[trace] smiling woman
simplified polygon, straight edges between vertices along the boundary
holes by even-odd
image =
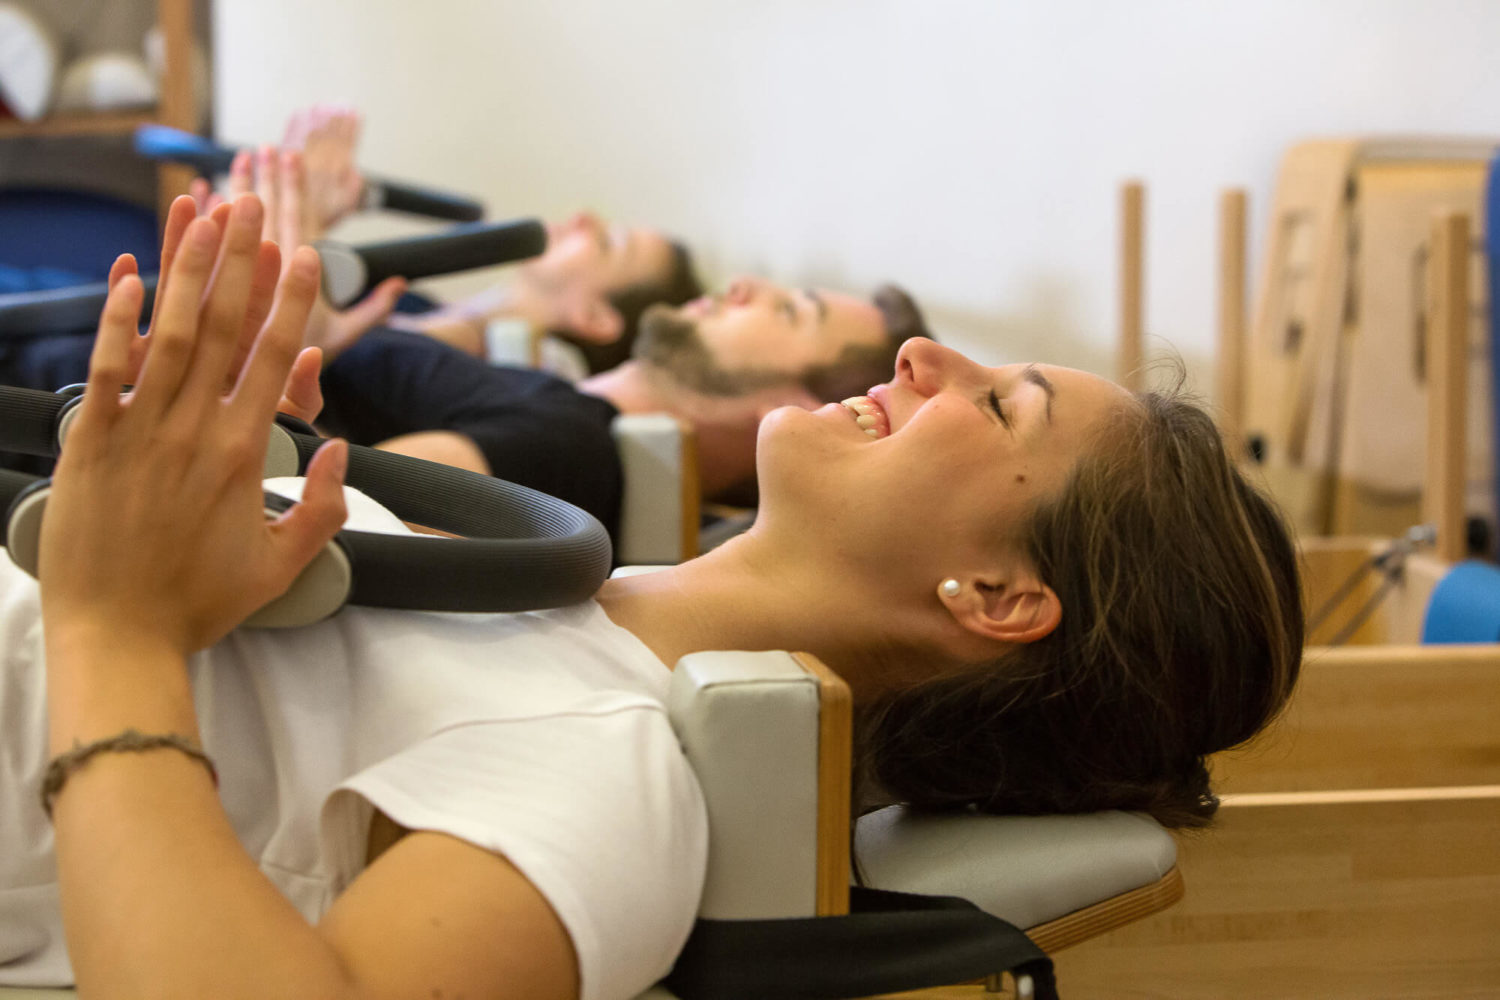
[[[303,630],[226,632],[296,573],[340,525],[342,446],[320,450],[301,504],[274,522],[264,519],[259,471],[272,412],[310,370],[291,364],[316,285],[316,254],[297,251],[275,298],[278,250],[258,240],[262,208],[251,194],[201,220],[173,209],[154,332],[136,336],[141,287],[122,260],[43,529],[41,584],[0,564],[0,631],[11,637],[0,674],[1,775],[0,926],[0,983],[77,983],[84,994],[375,998],[447,994],[626,1000],[667,972],[689,932],[701,893],[708,832],[700,793],[666,717],[667,666],[694,650],[789,649],[814,653],[849,682],[859,719],[862,800],[894,795],[920,806],[1015,811],[1143,809],[1170,823],[1203,823],[1214,810],[1202,756],[1253,734],[1286,700],[1300,652],[1301,622],[1291,543],[1268,507],[1236,475],[1203,413],[1177,401],[1133,396],[1083,373],[1043,366],[981,367],[922,338],[904,344],[891,378],[852,405],[776,410],[762,427],[763,507],[753,528],[705,556],[655,574],[613,580],[580,606],[514,615],[439,615],[355,608]],[[803,298],[797,321],[816,323],[816,301]],[[841,306],[825,296],[831,328]]]
[[[860,732],[867,801],[890,797],[934,808],[976,807],[1005,813],[1142,809],[1170,825],[1201,825],[1217,808],[1204,766],[1206,755],[1249,739],[1280,710],[1297,676],[1303,630],[1297,569],[1289,538],[1274,509],[1234,470],[1206,413],[1172,393],[1135,395],[1088,373],[1045,365],[980,366],[928,340],[903,345],[893,381],[816,412],[778,409],[763,422],[758,456],[763,506],[754,528],[729,553],[680,568],[681,577],[703,587],[696,609],[715,608],[716,578],[700,573],[735,556],[782,573],[770,620],[784,638],[803,622],[798,647],[817,649],[849,679],[862,714]],[[814,627],[803,621],[809,607],[821,608]],[[736,642],[757,642],[741,628]]]

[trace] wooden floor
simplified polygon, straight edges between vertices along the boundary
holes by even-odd
[[[1500,787],[1478,789],[1440,789],[1427,799],[1404,790],[1386,797],[1369,793],[1311,801],[1293,796],[1249,796],[1225,807],[1214,831],[1185,839],[1179,860],[1188,888],[1186,898],[1172,909],[1055,955],[1064,1000],[1156,1000],[1220,1000],[1232,997],[1309,998],[1324,1000],[1387,998],[1500,998]],[[901,995],[926,1000],[981,1000],[982,988],[970,985]]]

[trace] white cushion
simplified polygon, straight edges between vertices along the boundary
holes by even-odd
[[[0,3],[0,95],[15,115],[22,120],[35,121],[49,112],[59,67],[60,53],[58,42],[49,29],[33,15],[15,3]]]
[[[65,69],[59,82],[55,108],[59,111],[103,111],[142,108],[154,105],[159,94],[156,82],[142,57],[122,52],[102,52],[80,58]]]

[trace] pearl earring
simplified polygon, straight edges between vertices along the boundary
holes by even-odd
[[[940,589],[942,594],[948,597],[955,597],[959,595],[961,588],[960,582],[953,578],[948,578],[942,582]]]

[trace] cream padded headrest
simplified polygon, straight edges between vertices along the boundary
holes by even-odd
[[[923,815],[895,805],[866,815],[858,821],[855,848],[860,868],[873,888],[962,897],[1023,929],[1035,927],[1101,900],[1154,883],[1167,874],[1176,862],[1176,842],[1160,824],[1143,815],[1121,812],[1044,816]]]

